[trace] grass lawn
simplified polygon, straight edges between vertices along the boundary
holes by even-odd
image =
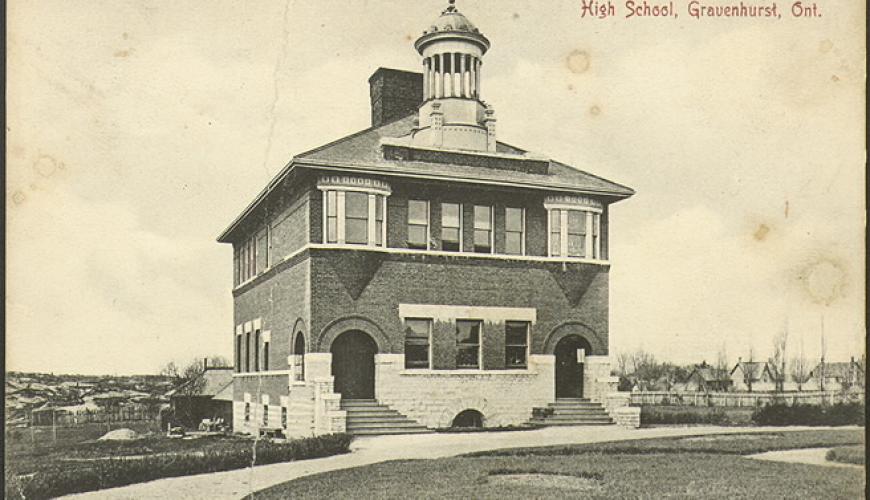
[[[834,448],[828,451],[826,458],[831,461],[859,465],[865,465],[865,450],[864,446],[857,445],[853,446],[847,446]]]
[[[742,455],[772,450],[832,446],[864,443],[864,430],[822,430],[651,439],[597,444],[502,450],[443,459],[396,461],[305,477],[258,492],[256,499],[305,498],[561,498],[815,498],[821,499],[861,498],[864,490],[864,475],[862,470],[781,463],[746,459]]]
[[[6,498],[36,499],[51,498],[65,494],[88,491],[164,478],[237,469],[250,466],[253,461],[253,439],[237,436],[212,436],[195,439],[171,439],[161,435],[151,435],[137,440],[58,443],[53,446],[26,446],[21,442],[6,445],[5,490]],[[327,456],[347,452],[351,438],[346,435],[329,435],[281,442],[261,441],[257,443],[256,465]]]

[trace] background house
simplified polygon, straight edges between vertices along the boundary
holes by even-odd
[[[724,392],[730,390],[733,384],[730,374],[727,370],[718,369],[702,363],[694,368],[680,388],[686,391],[709,392]]]
[[[854,357],[849,362],[824,362],[820,363],[810,371],[809,379],[804,385],[807,389],[816,390],[823,388],[825,390],[847,390],[853,388],[859,389],[864,387],[865,370],[864,359],[856,361]]]
[[[772,370],[768,362],[758,361],[752,361],[744,362],[740,359],[731,371],[730,376],[732,387],[737,391],[757,391],[762,392],[776,390],[776,385]]]
[[[227,423],[232,422],[232,401],[225,398],[227,393],[231,394],[233,367],[210,367],[206,366],[199,376],[186,382],[181,386],[167,393],[170,400],[170,409],[173,420],[177,423],[190,428],[196,427],[204,419],[222,418]],[[224,398],[217,397],[224,393]]]

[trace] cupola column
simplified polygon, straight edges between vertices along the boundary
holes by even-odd
[[[435,69],[435,81],[438,88],[437,88],[435,97],[438,98],[444,97],[444,54],[438,54],[438,63]]]
[[[481,84],[481,78],[480,78],[482,62],[479,58],[476,61],[476,72],[477,76],[475,80],[476,86],[475,91],[476,97],[480,98]]]
[[[468,97],[467,93],[466,78],[466,54],[460,54],[460,93],[462,98]]]
[[[424,58],[422,62],[423,68],[423,93],[422,97],[424,102],[429,99],[428,81],[429,83],[429,63],[428,58]]]

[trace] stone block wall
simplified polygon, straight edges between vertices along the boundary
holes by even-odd
[[[519,425],[529,420],[533,407],[544,406],[554,400],[554,357],[549,355],[530,355],[528,370],[405,370],[403,354],[377,354],[376,359],[376,397],[382,403],[430,428],[448,428],[457,414],[464,410],[473,409],[483,414],[485,427],[512,425]]]
[[[584,364],[584,396],[595,402],[605,403],[607,395],[615,391],[618,385],[618,379],[610,375],[611,369],[610,364],[610,360],[608,356],[586,356]]]
[[[641,424],[641,407],[629,407],[627,406],[616,409],[614,413],[614,419],[617,424],[624,427],[639,428]]]

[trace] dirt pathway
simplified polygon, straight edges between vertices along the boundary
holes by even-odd
[[[207,499],[211,500],[236,499],[273,485],[308,475],[399,459],[431,459],[493,449],[588,443],[675,436],[759,432],[781,432],[783,428],[741,427],[667,427],[643,429],[628,429],[615,426],[580,426],[576,427],[552,427],[529,431],[443,434],[439,433],[405,436],[383,436],[359,438],[354,441],[349,454],[316,459],[267,465],[239,470],[166,479],[68,496],[63,498],[92,499]],[[788,430],[805,430],[812,429],[793,427]]]
[[[826,460],[826,454],[832,448],[809,448],[807,449],[785,450],[773,451],[747,456],[749,458],[760,460],[784,462],[836,467],[859,468],[864,468],[861,465],[849,464]]]

